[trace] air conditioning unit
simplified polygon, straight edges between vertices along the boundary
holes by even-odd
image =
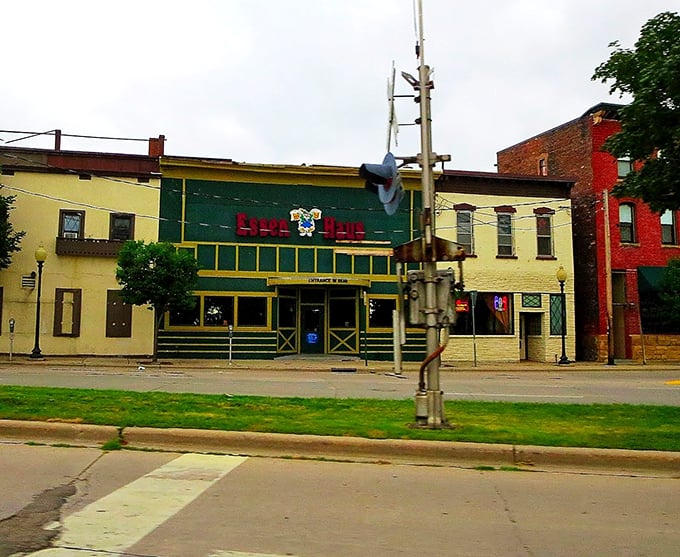
[[[77,239],[78,237],[78,233],[76,232],[64,232],[63,235],[64,238]]]

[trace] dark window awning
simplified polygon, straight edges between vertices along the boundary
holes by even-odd
[[[666,267],[638,267],[638,288],[639,292],[644,293],[659,292],[661,280],[665,271]]]

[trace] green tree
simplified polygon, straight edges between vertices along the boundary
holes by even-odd
[[[610,93],[629,94],[633,97],[632,102],[620,110],[621,131],[609,138],[605,145],[606,150],[618,158],[627,157],[644,164],[623,179],[612,191],[617,196],[629,196],[642,199],[655,211],[674,210],[680,208],[680,17],[678,13],[664,12],[646,22],[633,49],[623,49],[617,41],[609,45],[613,50],[608,60],[597,67],[592,79],[611,83]]]
[[[12,253],[20,251],[20,245],[22,238],[26,235],[25,231],[16,232],[10,220],[10,213],[14,208],[14,204],[15,196],[0,196],[0,269],[8,268],[11,263]]]
[[[659,299],[661,300],[663,313],[666,323],[670,330],[674,331],[680,329],[680,259],[674,258],[669,261],[662,275],[659,286]]]
[[[116,278],[121,286],[121,297],[125,302],[135,305],[149,305],[155,312],[153,348],[153,361],[157,361],[158,332],[165,312],[172,310],[191,309],[195,304],[195,299],[192,294],[198,279],[198,263],[192,255],[185,251],[177,251],[171,243],[163,242],[146,244],[142,241],[127,241],[122,247],[118,257],[118,266],[116,270]]]

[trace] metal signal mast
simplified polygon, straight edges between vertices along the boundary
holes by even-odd
[[[450,160],[450,155],[438,155],[432,151],[430,95],[434,87],[431,77],[431,69],[425,62],[423,27],[422,0],[418,0],[418,42],[416,46],[416,56],[419,60],[418,79],[402,71],[402,75],[418,94],[414,100],[420,104],[420,116],[416,123],[420,125],[421,151],[415,158],[404,158],[404,162],[417,162],[421,168],[422,205],[421,224],[422,236],[394,249],[395,260],[400,263],[413,262],[423,263],[423,271],[409,271],[407,284],[410,323],[426,328],[427,357],[421,365],[419,382],[415,397],[416,407],[416,423],[436,430],[449,424],[444,416],[442,392],[440,385],[440,356],[446,344],[440,345],[440,330],[444,329],[445,341],[449,341],[448,325],[455,320],[455,312],[450,310],[453,289],[463,289],[462,262],[465,258],[465,252],[456,244],[436,236],[434,207],[435,199],[433,167],[436,163]],[[437,261],[457,261],[459,266],[458,281],[456,283],[452,269],[438,272]]]

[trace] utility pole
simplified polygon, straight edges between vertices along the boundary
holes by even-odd
[[[612,280],[611,261],[611,239],[608,198],[609,193],[606,189],[602,192],[603,196],[605,255],[605,280],[606,302],[607,330],[607,340],[608,350],[607,365],[615,365],[614,354],[613,306]]]

